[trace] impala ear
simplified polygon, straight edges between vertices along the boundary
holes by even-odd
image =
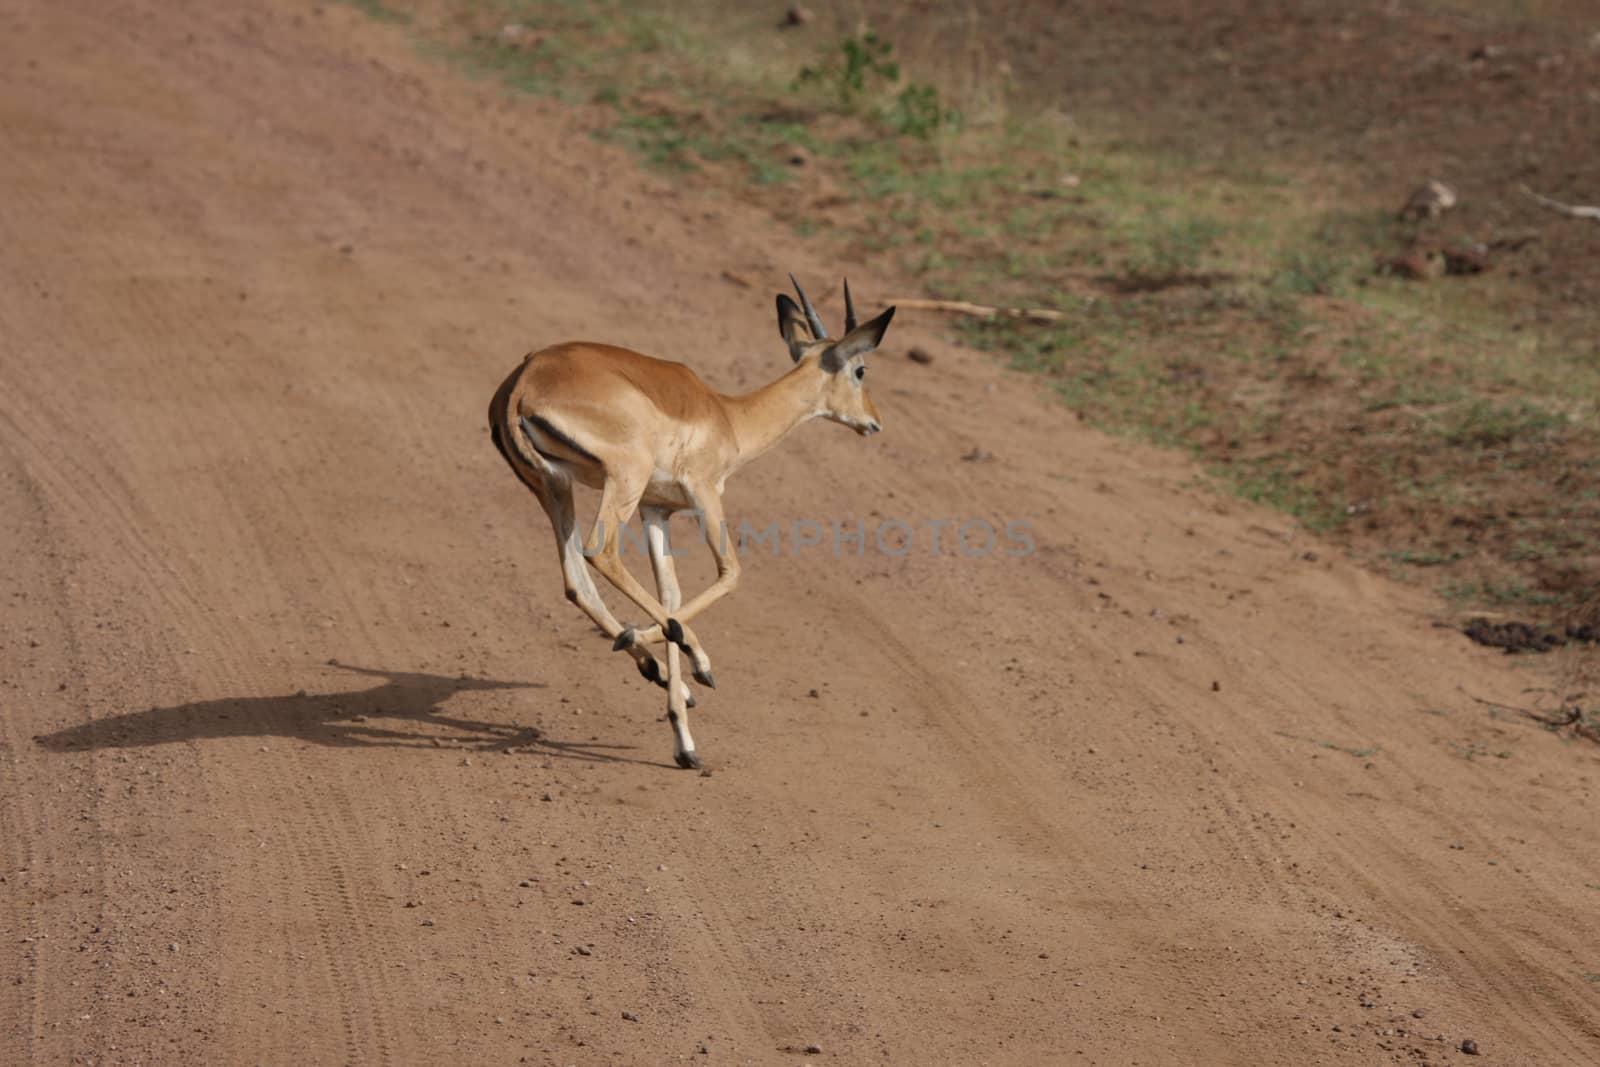
[[[849,360],[857,356],[862,356],[878,347],[897,309],[891,306],[877,317],[850,331],[835,344],[824,352],[821,361],[822,368],[829,373],[835,373],[844,367]]]
[[[814,339],[804,314],[791,298],[784,294],[779,294],[776,299],[777,316],[780,334],[788,347],[794,361],[798,362],[803,354],[805,346]]]

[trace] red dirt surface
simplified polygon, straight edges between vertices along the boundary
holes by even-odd
[[[669,188],[583,137],[556,106],[503,97],[413,53],[403,34],[343,7],[135,0],[112,9],[76,0],[0,14],[0,603],[0,1060],[45,1063],[611,1063],[800,1061],[998,1063],[1452,1063],[1469,1037],[1493,1065],[1596,1062],[1596,749],[1485,711],[1468,696],[1518,703],[1529,676],[1429,621],[1434,602],[1354,568],[1269,513],[1193,490],[1186,462],[1093,433],[985,357],[941,346],[931,366],[880,356],[872,380],[887,431],[872,441],[813,425],[730,486],[731,513],[761,526],[798,517],[1030,519],[1039,550],[1024,558],[800,554],[751,558],[741,590],[698,623],[720,679],[693,717],[710,778],[671,770],[663,702],[563,599],[547,522],[491,448],[481,414],[488,394],[527,349],[582,336],[684,359],[726,390],[753,387],[786,365],[767,297],[725,280],[837,276],[758,213]],[[906,314],[891,341],[938,345]]]

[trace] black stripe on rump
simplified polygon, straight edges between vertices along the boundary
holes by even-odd
[[[537,415],[532,416],[522,415],[519,420],[524,433],[532,447],[547,458],[561,460],[565,457],[552,455],[540,449],[531,431],[535,429],[586,461],[600,465],[600,459],[579,444],[568,435],[562,432],[546,419]]]

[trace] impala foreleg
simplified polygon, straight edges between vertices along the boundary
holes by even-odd
[[[693,655],[697,645],[692,648],[681,640],[683,626],[737,587],[740,571],[737,553],[731,544],[720,500],[709,494],[699,500],[704,537],[716,561],[719,576],[713,583],[683,606],[675,609],[665,627],[652,627],[639,633],[636,640],[646,645],[665,640],[682,647]]]
[[[673,644],[665,649],[669,682],[667,715],[674,732],[674,759],[681,768],[698,769],[700,765],[688,724],[688,707],[692,702],[692,697],[685,699],[679,692],[688,692],[681,680],[680,649]],[[679,605],[680,593],[673,559],[668,550],[667,533],[668,513],[655,507],[641,510],[651,562],[661,602],[669,611],[675,611]]]
[[[640,584],[628,570],[621,557],[621,531],[637,506],[641,494],[639,488],[627,488],[613,476],[605,484],[594,528],[584,551],[590,564],[620,591],[636,603],[663,631],[673,634],[675,643],[691,656],[695,681],[714,689],[709,659],[692,632],[670,617],[667,609]],[[638,639],[638,631],[628,626],[616,638],[612,649],[635,651],[646,645]]]

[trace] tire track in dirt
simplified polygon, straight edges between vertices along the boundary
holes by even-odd
[[[396,1042],[391,1006],[394,998],[383,983],[381,963],[376,965],[360,948],[364,938],[352,943],[353,935],[374,925],[365,907],[352,892],[346,868],[371,871],[379,868],[375,851],[360,840],[334,830],[334,825],[347,825],[352,811],[345,797],[340,810],[330,814],[306,803],[281,829],[293,838],[293,851],[314,921],[316,943],[322,947],[321,963],[326,972],[344,1040],[343,1059],[349,1063],[390,1063]]]
[[[1263,846],[1277,862],[1280,881],[1287,863],[1314,857],[1323,865],[1334,864],[1365,896],[1360,909],[1368,911],[1368,901],[1387,913],[1378,928],[1421,949],[1447,971],[1466,976],[1462,984],[1516,1019],[1524,1041],[1535,1042],[1538,1056],[1580,1063],[1594,1051],[1595,1031],[1584,1004],[1549,988],[1532,997],[1527,982],[1506,967],[1506,961],[1528,959],[1531,946],[1510,936],[1502,920],[1488,923],[1478,909],[1463,907],[1461,894],[1449,881],[1432,875],[1433,865],[1417,863],[1414,848],[1394,840],[1389,819],[1380,815],[1362,830],[1336,831],[1322,818],[1317,801],[1288,792],[1273,801],[1278,824],[1296,826],[1295,846],[1268,841]],[[1291,778],[1305,772],[1295,765],[1297,753],[1277,742],[1277,734],[1263,730],[1235,739],[1244,763],[1263,777]],[[1285,707],[1313,706],[1318,694],[1287,672],[1275,672],[1262,676],[1272,702]],[[1477,835],[1475,820],[1429,805],[1422,814],[1438,839],[1460,841]],[[1393,766],[1396,781],[1423,781],[1431,772],[1408,745],[1396,745],[1381,758]],[[1524,907],[1547,914],[1562,911],[1560,903],[1536,884],[1528,884]],[[1395,703],[1391,694],[1376,688],[1345,698],[1378,706]],[[1354,731],[1361,725],[1335,720],[1329,724]],[[1237,771],[1223,779],[1237,783],[1247,779]],[[1547,964],[1556,972],[1565,961],[1550,959]],[[1236,802],[1244,802],[1243,790],[1234,788]],[[1447,946],[1458,946],[1456,953],[1444,955]],[[1589,1041],[1576,1037],[1587,1029]],[[1269,836],[1263,827],[1254,836]]]
[[[33,1062],[43,1029],[40,954],[49,948],[37,942],[34,910],[40,900],[43,873],[64,868],[61,846],[68,836],[61,820],[62,806],[33,789],[17,789],[22,783],[41,783],[47,779],[36,771],[37,751],[17,714],[0,714],[0,777],[5,783],[6,803],[0,803],[0,927],[4,932],[3,998],[0,1002],[0,1030],[6,1062]],[[30,687],[44,688],[45,680],[23,662],[23,635],[31,646],[60,642],[68,631],[57,607],[62,583],[44,568],[27,566],[26,556],[49,543],[45,509],[37,485],[0,439],[0,503],[0,546],[5,546],[0,568],[6,579],[3,589],[8,624],[1,659],[8,705],[31,698]],[[81,776],[81,758],[64,771],[71,777]]]
[[[189,681],[200,690],[242,696],[271,692],[278,680],[251,677],[261,650],[238,638],[234,626],[218,626],[188,574],[173,565],[183,538],[169,538],[165,547],[158,541],[166,524],[136,498],[110,466],[78,462],[71,453],[49,452],[36,442],[63,439],[72,431],[64,417],[54,413],[48,396],[71,395],[68,389],[49,390],[51,375],[41,376],[42,389],[12,381],[14,401],[1,411],[9,431],[2,443],[10,454],[26,456],[38,473],[40,492],[58,501],[66,528],[95,530],[96,555],[124,558],[141,577],[141,594],[150,598],[173,633],[207,636],[210,654]],[[295,876],[286,887],[309,894],[322,970],[328,974],[318,1005],[335,1004],[345,1041],[320,1051],[345,1062],[388,1062],[394,1045],[391,999],[382,987],[382,961],[359,957],[349,935],[358,906],[342,874],[351,857],[374,859],[360,836],[335,835],[321,802],[350,811],[349,796],[338,790],[324,802],[309,801],[298,784],[307,777],[292,746],[280,746],[254,769],[277,799],[269,818],[294,839]],[[235,417],[226,422],[237,430],[236,448],[258,431],[242,406],[231,405]],[[243,529],[213,526],[206,535],[222,542],[244,543]],[[264,715],[255,724],[261,734],[270,736],[279,725]],[[109,455],[116,450],[106,442],[91,446],[90,454]],[[280,806],[284,798],[294,798],[295,818]],[[315,571],[335,573],[323,554]],[[242,940],[248,956],[260,933]],[[241,941],[236,925],[223,935],[231,941]],[[235,993],[253,999],[256,990],[242,988]],[[198,759],[205,760],[193,742],[186,743]],[[94,756],[81,757],[92,767]],[[45,833],[45,841],[62,835]],[[241,681],[254,683],[241,691]]]
[[[696,892],[691,879],[677,879],[672,896],[674,917],[691,925],[687,939],[681,926],[673,929],[674,955],[680,959],[686,951],[695,996],[703,999],[704,1005],[722,1021],[716,1032],[721,1037],[734,1034],[736,1050],[746,1057],[769,1054],[777,1037],[751,995],[751,985],[743,977],[751,972],[751,962],[735,931],[739,929],[738,920],[715,893]]]

